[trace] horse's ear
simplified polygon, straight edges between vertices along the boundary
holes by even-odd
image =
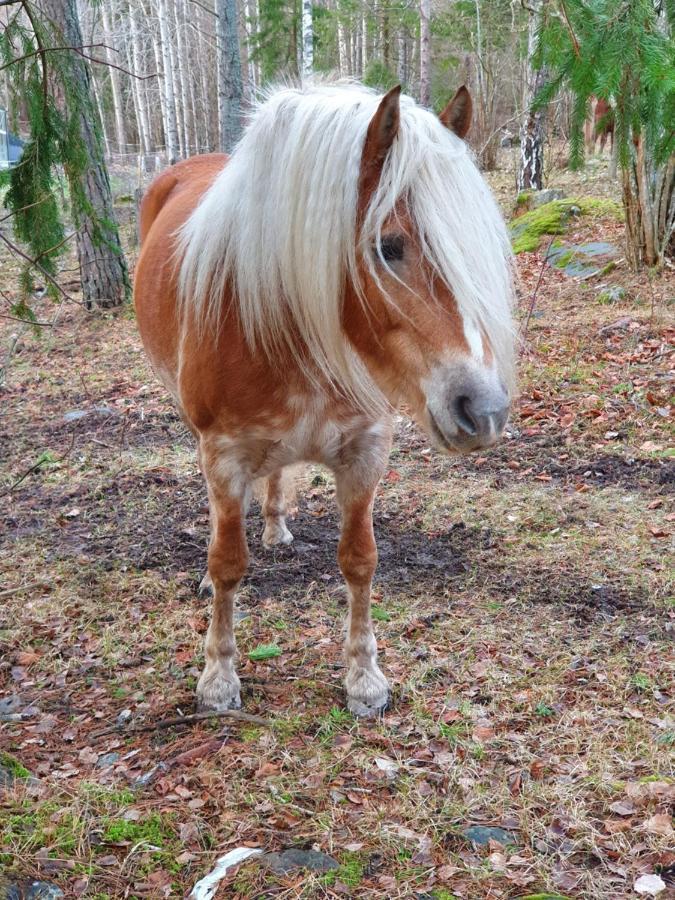
[[[398,132],[400,123],[400,101],[401,85],[391,89],[383,98],[369,124],[362,154],[361,161],[359,192],[362,203],[366,202],[377,186],[386,156]]]
[[[443,125],[452,131],[460,138],[464,138],[470,127],[472,119],[472,102],[470,94],[466,86],[462,85],[457,91],[444,110],[440,113],[439,118]]]

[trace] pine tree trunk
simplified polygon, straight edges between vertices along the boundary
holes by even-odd
[[[546,111],[542,109],[533,110],[533,102],[537,94],[546,82],[547,77],[544,69],[535,70],[533,66],[537,32],[543,8],[543,0],[532,0],[528,26],[528,53],[526,71],[525,100],[524,105],[525,112],[520,131],[521,157],[518,175],[518,191],[533,190],[541,190],[543,186],[544,145],[546,120]]]
[[[66,160],[64,168],[69,184],[73,207],[74,223],[77,229],[77,248],[83,297],[86,306],[113,307],[121,305],[128,296],[130,288],[126,264],[120,242],[114,215],[110,184],[105,164],[101,139],[101,124],[92,95],[92,76],[87,60],[75,53],[70,53],[70,82],[67,94],[61,91],[61,96],[77,97],[76,108],[67,111],[74,117],[88,162],[83,173]],[[83,43],[77,11],[76,0],[41,0],[41,8],[54,33],[54,46],[81,47]]]
[[[431,98],[430,89],[430,26],[431,4],[430,0],[420,0],[420,102],[422,106],[429,107]]]
[[[242,84],[236,0],[216,0],[218,60],[218,85],[220,145],[222,151],[230,153],[241,132],[241,118]]]

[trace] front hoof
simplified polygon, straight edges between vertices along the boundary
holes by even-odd
[[[389,686],[384,676],[379,669],[371,670],[361,669],[347,676],[346,682],[347,704],[348,708],[353,715],[363,718],[372,718],[382,714],[389,704]]]
[[[197,706],[199,712],[213,711],[220,712],[241,708],[240,683],[236,675],[229,679],[225,678],[221,673],[208,674],[204,672],[200,678],[197,687]]]
[[[388,691],[383,697],[377,699],[372,703],[367,704],[357,698],[347,697],[347,706],[350,712],[357,718],[370,719],[381,717],[389,706],[390,702],[390,695]]]
[[[262,537],[262,542],[265,547],[269,549],[275,546],[284,545],[288,545],[292,543],[294,539],[292,534],[283,520],[279,522],[277,521],[266,523]]]
[[[210,574],[207,571],[201,582],[198,591],[198,595],[199,599],[206,600],[212,598],[214,594],[213,585]]]

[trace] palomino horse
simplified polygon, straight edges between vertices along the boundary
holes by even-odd
[[[371,583],[377,558],[372,522],[373,497],[390,452],[392,410],[403,401],[440,450],[463,453],[493,444],[505,426],[513,381],[512,290],[509,242],[502,217],[463,140],[471,119],[471,99],[463,86],[438,118],[395,89],[382,97],[357,85],[328,85],[274,92],[255,111],[233,156],[210,155],[186,160],[162,173],[147,191],[141,210],[142,249],[135,274],[135,299],[139,326],[148,355],[197,439],[200,464],[207,483],[211,520],[208,567],[214,610],[205,643],[206,664],[196,689],[200,706],[221,709],[240,706],[240,683],[235,671],[234,596],[249,561],[244,519],[253,480],[266,478],[264,544],[289,543],[281,470],[300,461],[318,461],[333,470],[342,522],[338,558],[349,591],[345,684],[349,708],[357,715],[372,715],[388,703],[388,684],[378,665],[370,612]]]

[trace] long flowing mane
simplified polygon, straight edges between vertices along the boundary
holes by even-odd
[[[303,354],[309,372],[316,372],[367,409],[384,402],[343,333],[340,320],[346,278],[359,288],[358,248],[378,243],[384,222],[403,198],[431,267],[453,291],[461,313],[488,337],[501,373],[513,373],[511,312],[512,290],[509,240],[502,216],[466,145],[410,97],[402,96],[400,130],[387,157],[376,192],[371,199],[361,230],[357,234],[357,209],[360,162],[367,129],[382,96],[357,84],[277,89],[255,108],[244,134],[228,162],[179,233],[179,296],[184,310],[190,307],[201,327],[219,326],[229,285],[245,337],[251,346],[271,355],[281,346]],[[362,254],[377,278],[372,252]]]

